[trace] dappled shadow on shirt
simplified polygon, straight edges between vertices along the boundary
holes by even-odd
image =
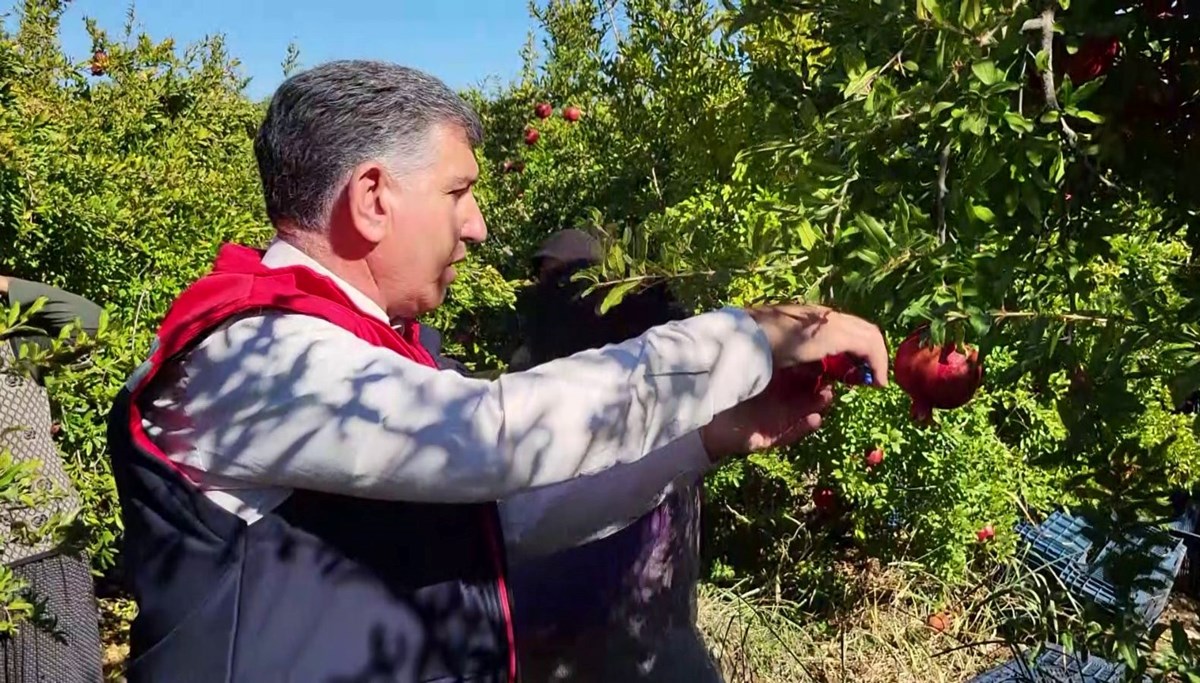
[[[246,328],[228,330],[221,354],[237,355],[236,371],[226,358],[191,358],[164,371],[143,402],[150,437],[174,460],[195,468],[191,473],[203,487],[211,475],[214,487],[241,494],[265,486],[237,484],[250,479],[287,486],[297,473],[307,474],[320,487],[320,474],[342,472],[332,490],[353,488],[368,497],[423,499],[395,492],[429,489],[427,500],[450,502],[493,500],[497,497],[473,482],[486,481],[511,493],[540,481],[549,483],[588,473],[586,460],[570,456],[601,450],[631,461],[647,450],[646,440],[627,427],[636,419],[677,428],[674,418],[653,413],[667,396],[693,414],[705,412],[706,390],[704,369],[686,364],[655,368],[653,377],[635,376],[648,371],[638,347],[607,347],[607,353],[587,352],[562,361],[579,372],[579,381],[560,374],[553,363],[492,381],[472,380],[444,370],[441,377],[412,385],[397,379],[393,366],[369,357],[338,376],[323,374],[322,365],[332,360],[321,339],[296,350],[297,340],[288,340],[287,367],[280,367],[274,347],[295,329],[281,327],[284,317],[270,314],[249,335]],[[629,378],[604,387],[575,385],[602,372],[604,376]],[[333,453],[361,438],[360,433],[374,433],[370,449]],[[683,434],[652,434],[660,444]]]

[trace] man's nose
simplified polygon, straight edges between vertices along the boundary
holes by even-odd
[[[463,240],[472,243],[480,243],[486,240],[488,232],[485,219],[477,206],[472,207],[472,214],[465,223],[461,235]]]

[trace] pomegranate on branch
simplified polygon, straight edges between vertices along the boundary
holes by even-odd
[[[1074,55],[1068,55],[1064,61],[1065,75],[1069,76],[1072,82],[1076,86],[1105,74],[1113,67],[1121,50],[1120,41],[1115,37],[1091,37],[1086,39],[1084,43]]]
[[[932,345],[924,343],[924,330],[920,329],[910,335],[898,348],[894,363],[896,382],[911,398],[911,416],[917,423],[925,425],[932,423],[933,409],[956,409],[968,403],[982,383],[983,369],[976,350],[964,344],[960,350],[957,344]]]

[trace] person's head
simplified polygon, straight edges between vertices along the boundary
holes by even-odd
[[[542,282],[548,282],[563,272],[593,265],[600,262],[602,253],[599,241],[582,230],[572,228],[559,231],[543,241],[533,258],[533,268],[536,279]]]
[[[470,106],[439,80],[414,69],[378,61],[332,61],[289,78],[275,92],[254,144],[269,218],[282,238],[296,245],[378,302],[392,318],[413,318],[440,305],[454,276],[453,264],[465,258],[466,243],[486,240],[486,225],[471,190],[479,172],[473,149],[482,141],[482,124]]]

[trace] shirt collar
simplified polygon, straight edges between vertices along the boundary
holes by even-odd
[[[392,325],[385,311],[374,301],[363,293],[346,282],[300,249],[278,238],[273,238],[262,259],[263,265],[270,268],[280,268],[292,266],[303,266],[329,278],[350,300],[364,312],[390,325]]]

